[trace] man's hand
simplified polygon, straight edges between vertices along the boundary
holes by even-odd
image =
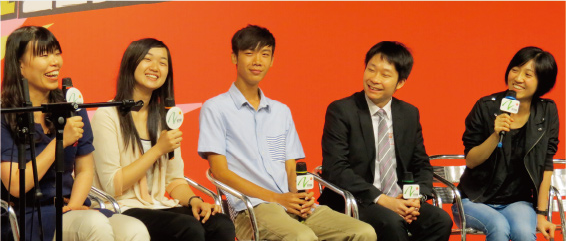
[[[408,223],[412,223],[410,222],[415,221],[420,214],[419,210],[420,208],[420,199],[408,199],[410,207],[409,205],[409,207],[408,214],[405,216],[404,217],[407,222]],[[396,198],[402,199],[402,195],[401,195]]]
[[[400,195],[396,198],[390,197],[384,194],[378,199],[378,204],[383,206],[395,212],[405,219],[406,223],[410,223],[416,219],[420,214],[417,210],[420,208],[420,204],[417,199],[412,199],[408,200],[402,199],[402,195]]]
[[[310,209],[314,202],[313,193],[297,193],[287,192],[289,193],[277,194],[275,197],[274,201],[280,204],[287,209],[287,212],[306,218],[310,213]]]
[[[545,239],[549,240],[550,238],[554,238],[555,228],[556,230],[556,225],[548,221],[545,217],[541,215],[537,215],[537,228],[545,238]]]

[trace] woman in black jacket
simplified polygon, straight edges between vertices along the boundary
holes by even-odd
[[[557,148],[559,123],[556,104],[552,100],[539,98],[554,87],[557,74],[557,66],[552,54],[536,47],[526,47],[517,52],[509,64],[505,74],[508,90],[484,97],[477,101],[465,120],[466,128],[463,137],[466,159],[466,169],[461,178],[459,188],[462,194],[467,226],[483,231],[486,235],[486,240],[536,240],[536,228],[547,238],[553,237],[555,226],[545,218],[548,201],[548,194],[553,168],[552,160]],[[516,114],[501,113],[500,108],[501,100],[509,95],[510,91],[516,91],[516,98],[520,103]],[[503,131],[507,133],[500,144],[500,133]],[[456,218],[459,214],[454,204],[453,209]]]

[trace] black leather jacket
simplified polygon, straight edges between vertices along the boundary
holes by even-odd
[[[557,109],[555,102],[549,99],[533,98],[529,120],[526,124],[526,132],[524,164],[535,189],[534,198],[535,206],[537,200],[538,192],[543,176],[544,171],[553,170],[553,164],[552,160],[557,150],[558,143],[559,123]],[[484,195],[487,191],[500,187],[505,179],[499,170],[505,168],[504,160],[511,158],[512,147],[510,138],[504,138],[503,148],[496,148],[486,161],[473,169],[466,168],[461,178],[458,189],[473,202],[484,202],[490,199],[492,195],[488,196]],[[466,156],[470,149],[483,143],[494,131],[494,123],[496,116],[500,113],[499,109],[502,98],[506,97],[506,92],[500,92],[479,99],[465,120],[466,129],[462,138],[465,148]]]

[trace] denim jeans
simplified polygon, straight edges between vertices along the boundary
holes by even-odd
[[[535,211],[531,202],[520,201],[505,205],[474,203],[467,198],[462,200],[466,221],[466,227],[473,228],[482,231],[486,234],[486,241],[536,241],[536,226],[537,220]],[[452,208],[454,219],[458,227],[462,228],[459,219],[459,214],[455,204]]]

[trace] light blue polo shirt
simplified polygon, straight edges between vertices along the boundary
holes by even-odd
[[[198,153],[202,158],[206,158],[205,153],[210,152],[226,156],[229,169],[241,177],[261,187],[277,193],[284,193],[289,192],[285,161],[291,159],[301,159],[305,157],[292,117],[290,110],[287,106],[277,101],[267,98],[260,89],[261,100],[257,112],[233,83],[229,91],[208,100],[202,106],[199,119],[200,132],[198,146]],[[245,209],[244,203],[231,195],[227,195],[228,201],[232,203],[237,212]],[[254,206],[267,201],[255,198],[249,198]]]

